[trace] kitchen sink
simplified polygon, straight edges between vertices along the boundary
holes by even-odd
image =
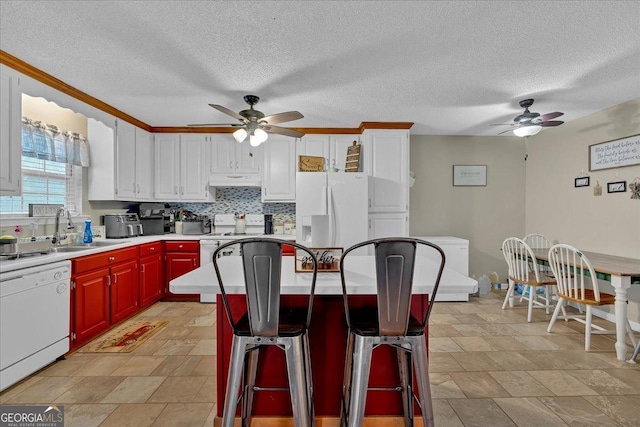
[[[76,252],[88,250],[93,248],[90,246],[80,246],[71,245],[67,246],[63,246],[55,247],[51,248],[50,253],[57,253],[72,252]]]
[[[74,246],[81,247],[85,247],[89,248],[94,247],[102,247],[115,245],[120,244],[127,243],[130,241],[126,240],[118,240],[114,241],[100,240],[96,240],[89,244],[74,245]]]
[[[103,247],[107,247],[110,246],[130,242],[126,240],[110,241],[105,241],[101,240],[99,241],[95,241],[89,244],[78,244],[55,247],[51,248],[51,253],[77,252],[82,251]]]

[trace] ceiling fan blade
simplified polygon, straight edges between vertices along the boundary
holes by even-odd
[[[213,104],[209,104],[212,108],[216,109],[219,111],[228,115],[244,122],[247,120],[242,116],[235,112],[225,107],[218,105]]]
[[[512,123],[507,123],[503,124],[490,124],[490,126],[513,126],[516,124]]]
[[[292,137],[299,138],[303,137],[306,134],[292,129],[276,126],[266,126],[265,125],[264,130],[270,133],[274,133]]]
[[[304,117],[300,112],[296,111],[288,111],[290,112],[285,112],[272,115],[264,117],[259,121],[266,121],[269,125],[281,123],[300,119]]]
[[[540,126],[545,127],[551,127],[558,126],[564,123],[563,121],[545,121],[541,123],[540,122]]]
[[[507,129],[509,130],[506,130],[502,132],[498,133],[498,135],[500,135],[508,132],[512,132],[512,129]]]
[[[216,124],[189,124],[186,126],[193,127],[205,127],[224,126],[239,127],[244,125],[239,123],[235,123],[231,124],[227,123],[220,123]]]
[[[544,122],[558,117],[563,115],[565,113],[559,112],[551,112],[553,113],[548,113],[541,116],[538,118]]]

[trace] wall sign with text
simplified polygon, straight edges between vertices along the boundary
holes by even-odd
[[[343,248],[333,247],[326,247],[324,248],[308,248],[313,252],[317,259],[318,265],[318,272],[339,272],[339,263],[343,252]],[[295,272],[311,272],[313,269],[313,263],[309,255],[304,250],[297,250],[295,260]]]
[[[590,171],[636,165],[640,165],[640,135],[636,135],[620,139],[592,145],[589,146],[589,165]]]

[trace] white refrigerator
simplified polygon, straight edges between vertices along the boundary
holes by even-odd
[[[351,173],[338,172],[334,173],[316,172],[297,172],[296,179],[296,241],[310,247],[340,247],[345,249],[368,238],[368,178],[366,174],[357,172]]]

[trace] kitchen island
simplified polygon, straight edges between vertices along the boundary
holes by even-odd
[[[310,340],[314,388],[315,415],[320,418],[339,418],[346,339],[346,330],[340,273],[318,273],[310,331]],[[349,293],[356,295],[352,305],[372,304],[375,300],[374,256],[351,257],[345,269]],[[218,417],[222,417],[222,411],[230,357],[232,331],[223,308],[219,307],[216,314],[217,350],[217,373]],[[219,265],[234,317],[246,311],[245,291],[241,257],[226,257],[219,260]],[[305,306],[311,286],[311,273],[294,273],[294,257],[284,257],[282,268],[282,290],[286,304],[293,306]],[[220,293],[213,265],[207,264],[169,282],[171,293]],[[420,316],[425,312],[439,266],[429,258],[419,256],[414,277],[413,315]],[[287,387],[288,383],[283,353],[275,348],[266,348],[261,353],[256,383],[265,386]],[[253,412],[256,416],[273,417],[291,417],[291,407],[289,393],[280,391],[262,391],[255,394]],[[374,352],[370,386],[388,386],[398,384],[395,354],[390,348],[380,348]],[[402,414],[401,393],[369,391],[366,409],[367,416],[398,416]],[[477,282],[445,267],[440,285],[459,292],[472,293],[477,290]]]

